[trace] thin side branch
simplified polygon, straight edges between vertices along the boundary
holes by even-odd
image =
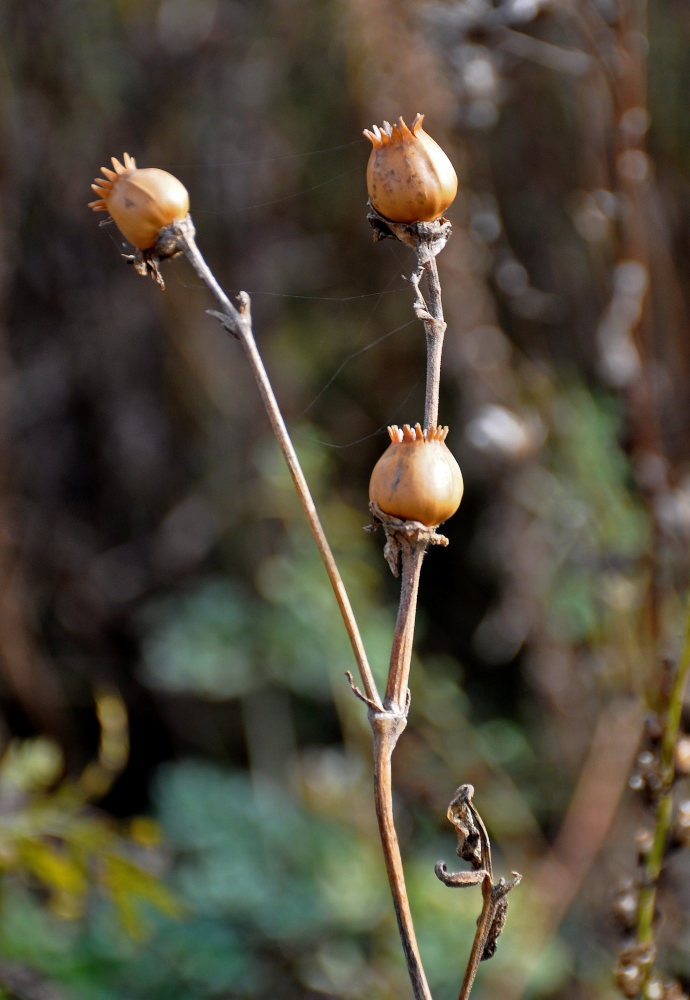
[[[250,365],[273,430],[282,451],[330,581],[349,637],[367,699],[382,710],[383,706],[376,686],[356,620],[344,585],[318,515],[317,510],[254,339],[251,320],[250,299],[246,292],[241,292],[237,298],[239,306],[234,305],[222,289],[196,245],[194,227],[189,216],[171,226],[179,240],[182,250],[197,274],[210,290],[220,305],[220,313],[213,312],[226,329],[240,340]]]

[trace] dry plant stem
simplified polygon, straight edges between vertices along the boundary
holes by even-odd
[[[457,855],[472,865],[472,871],[448,872],[445,863],[439,862],[435,867],[435,874],[446,885],[452,887],[466,887],[482,884],[483,903],[470,955],[458,1000],[468,1000],[481,961],[495,954],[497,941],[505,923],[508,902],[507,895],[521,881],[522,875],[513,871],[513,879],[507,882],[502,878],[494,884],[490,840],[484,823],[473,802],[474,787],[469,783],[459,786],[448,808],[447,816],[456,828],[458,839]]]
[[[392,754],[399,737],[406,725],[406,715],[396,712],[381,712],[370,710],[369,717],[374,739],[374,783],[376,811],[383,852],[404,954],[415,1000],[432,1000],[422,963],[417,942],[406,889],[401,855],[395,827],[392,800]]]
[[[400,540],[402,570],[400,598],[391,654],[385,700],[386,715],[370,711],[369,718],[374,736],[374,780],[377,818],[386,867],[407,967],[416,1000],[431,1000],[419,952],[411,914],[394,820],[391,773],[391,758],[399,737],[405,726],[409,704],[408,682],[412,653],[419,583],[426,542],[416,538]],[[437,425],[442,351],[445,328],[441,304],[441,291],[435,257],[421,241],[416,247],[418,267],[410,279],[415,291],[414,313],[424,323],[427,348],[427,360],[424,427]],[[423,274],[427,277],[428,303],[423,299],[419,286]]]
[[[654,918],[657,887],[662,868],[672,816],[673,801],[674,755],[690,668],[690,607],[687,614],[684,647],[673,680],[665,715],[660,752],[660,771],[663,783],[656,806],[655,825],[652,845],[644,861],[644,871],[639,896],[636,932],[637,942],[642,946],[654,944]],[[652,961],[651,957],[645,969],[645,980],[643,988],[643,996],[647,997]]]
[[[483,903],[471,952],[461,987],[458,1000],[468,1000],[478,969],[483,953],[491,926],[495,916],[495,904],[493,898],[494,894],[491,876],[487,876],[482,883],[482,889]]]
[[[374,241],[390,238],[396,239],[413,249],[417,257],[417,268],[409,280],[415,291],[414,311],[416,316],[424,324],[427,344],[427,367],[424,424],[426,428],[438,424],[438,410],[442,348],[446,325],[444,320],[441,299],[441,289],[435,257],[444,247],[452,232],[450,222],[443,217],[430,223],[397,223],[383,217],[369,204],[367,217],[375,232]],[[420,281],[426,275],[428,303],[420,291]]]
[[[428,295],[427,303],[428,317],[423,319],[425,329],[427,350],[427,370],[424,427],[428,428],[438,424],[439,395],[442,352],[446,325],[444,320],[441,299],[441,289],[435,256],[431,256],[422,265],[426,274]]]
[[[420,573],[425,550],[419,542],[402,542],[402,555],[401,592],[389,668],[388,680],[384,704],[387,710],[406,716],[409,697],[408,683],[413,643]]]
[[[483,902],[481,914],[477,922],[477,927],[470,957],[460,991],[458,1000],[468,1000],[477,972],[480,961],[486,957],[490,957],[495,949],[496,938],[501,931],[505,920],[506,897],[509,891],[520,883],[522,876],[518,873],[513,871],[513,879],[507,882],[501,878],[498,883],[493,883],[491,874],[486,873],[482,885]],[[491,945],[493,946],[491,951],[485,950]]]
[[[257,383],[261,397],[275,435],[279,443],[333,589],[355,656],[366,697],[371,704],[382,709],[381,702],[349,599],[318,515],[314,502],[274,394],[253,336],[249,296],[243,291],[238,296],[239,308],[232,303],[219,284],[196,245],[193,225],[189,216],[171,227],[179,239],[184,253],[197,274],[214,295],[221,307],[220,312],[213,312],[227,330],[240,340]]]
[[[231,302],[217,281],[197,247],[192,220],[188,218],[171,226],[194,270],[212,292],[220,306],[220,312],[213,312],[227,330],[240,340],[251,367],[274,432],[282,450],[330,580],[352,645],[362,681],[374,738],[374,783],[376,811],[386,868],[407,967],[416,1000],[432,1000],[419,953],[405,883],[401,856],[394,822],[391,769],[392,753],[406,724],[409,699],[408,681],[412,650],[419,580],[426,544],[418,540],[402,542],[402,569],[401,596],[394,637],[384,709],[377,690],[350,603],[325,535],[306,481],[280,411],[253,336],[249,295],[240,292],[237,306]],[[445,326],[442,313],[440,287],[435,259],[420,246],[418,250],[418,271],[412,279],[417,295],[414,311],[424,324],[427,343],[427,382],[424,420],[427,427],[437,425],[441,359]],[[427,279],[428,303],[421,296],[418,283],[424,273]],[[491,914],[487,903],[480,919],[486,921]]]
[[[401,595],[392,648],[384,712],[369,710],[369,720],[373,734],[374,792],[379,833],[403,950],[415,1000],[432,1000],[418,947],[407,893],[403,867],[395,825],[392,792],[392,755],[399,737],[406,725],[409,702],[408,680],[412,651],[419,578],[425,548],[417,542],[402,541],[401,546],[402,575]]]
[[[417,317],[424,324],[426,339],[427,357],[424,425],[425,429],[438,424],[438,416],[442,351],[446,326],[443,315],[440,284],[435,256],[429,253],[423,241],[418,248],[418,269],[409,280],[415,290],[414,312]],[[420,280],[426,274],[427,293],[428,301],[425,301],[420,289]]]
[[[393,813],[391,770],[392,752],[406,723],[408,699],[407,681],[409,674],[419,573],[425,547],[406,545],[408,555],[403,557],[403,599],[396,632],[393,673],[396,682],[391,685],[390,711],[384,711],[346,592],[319,519],[313,500],[290,439],[253,337],[249,296],[243,292],[238,297],[239,308],[232,303],[218,283],[196,245],[193,226],[189,218],[172,225],[185,254],[197,274],[212,292],[220,305],[220,311],[213,313],[223,324],[226,329],[240,340],[253,372],[272,427],[282,450],[332,585],[353,649],[362,681],[374,738],[374,780],[376,812],[386,867],[408,971],[416,1000],[432,1000],[420,957],[410,910]]]

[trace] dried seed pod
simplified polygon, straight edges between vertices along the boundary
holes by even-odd
[[[108,211],[125,238],[137,248],[147,250],[155,246],[161,229],[174,221],[185,217],[189,210],[189,200],[187,190],[181,182],[171,174],[158,168],[137,169],[135,159],[124,152],[124,164],[112,157],[113,171],[105,167],[100,168],[107,179],[96,178],[91,188],[101,197],[88,205],[95,211]]]
[[[376,211],[391,221],[410,223],[434,220],[442,216],[456,196],[458,184],[457,175],[446,153],[422,128],[423,115],[417,114],[410,129],[399,117],[396,126],[384,121],[381,127],[374,125],[371,130],[365,129],[364,133],[371,141],[373,146],[367,166],[367,187],[371,204]]]
[[[458,509],[463,493],[463,481],[459,466],[444,442],[449,428],[435,426],[423,431],[417,422],[413,430],[408,424],[401,429],[393,424],[388,429],[391,443],[374,467],[370,480],[369,497],[383,512],[401,519],[418,521],[427,526],[436,526],[450,517]]]

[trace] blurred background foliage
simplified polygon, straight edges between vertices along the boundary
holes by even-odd
[[[373,244],[365,216],[366,126],[419,112],[459,169],[461,192],[450,212],[455,234],[439,260],[449,330],[440,415],[465,475],[466,499],[447,529],[449,549],[429,552],[423,577],[410,721],[395,757],[395,795],[420,945],[435,996],[456,995],[480,904],[471,891],[451,893],[432,876],[435,861],[454,858],[455,840],[444,813],[457,783],[470,781],[495,843],[498,872],[523,872],[496,957],[480,971],[475,996],[572,998],[615,995],[610,971],[623,937],[613,918],[617,887],[633,870],[645,808],[626,788],[647,701],[655,703],[661,654],[677,656],[690,534],[690,352],[687,321],[690,232],[690,11],[685,0],[647,6],[642,0],[258,0],[4,0],[0,5],[0,436],[0,723],[5,750],[0,778],[0,996],[39,1000],[359,997],[384,1000],[409,994],[374,825],[368,724],[345,679],[352,655],[330,591],[239,350],[203,311],[212,303],[183,260],[165,265],[165,294],[126,267],[119,233],[86,210],[93,176],[123,150],[178,175],[188,187],[200,246],[226,288],[251,293],[258,339],[347,583],[375,672],[384,678],[397,596],[376,535],[366,535],[368,478],[390,423],[416,422],[423,408],[423,341],[404,279],[414,263],[402,245]],[[687,984],[690,979],[687,861],[678,849],[662,884],[661,964]]]

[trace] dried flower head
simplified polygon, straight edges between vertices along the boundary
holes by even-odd
[[[189,209],[189,200],[187,190],[181,182],[171,174],[158,168],[137,169],[134,157],[124,152],[123,163],[112,157],[113,169],[101,167],[104,178],[96,178],[91,188],[101,197],[88,205],[95,211],[108,211],[125,238],[137,248],[147,250],[155,246],[161,229],[174,221],[185,217]]]
[[[432,221],[442,216],[456,196],[458,184],[457,175],[446,153],[422,128],[424,115],[417,113],[410,129],[400,117],[396,126],[384,121],[381,127],[374,125],[371,130],[365,128],[364,133],[373,143],[367,167],[367,186],[371,205],[381,215],[392,221],[407,223]]]
[[[405,424],[402,429],[395,425],[388,427],[391,444],[377,462],[371,475],[369,493],[371,500],[385,513],[404,520],[418,521],[427,526],[436,526],[446,520],[457,510],[463,495],[463,481],[459,466],[444,442],[449,428],[432,426],[424,431],[418,423],[413,428]]]

